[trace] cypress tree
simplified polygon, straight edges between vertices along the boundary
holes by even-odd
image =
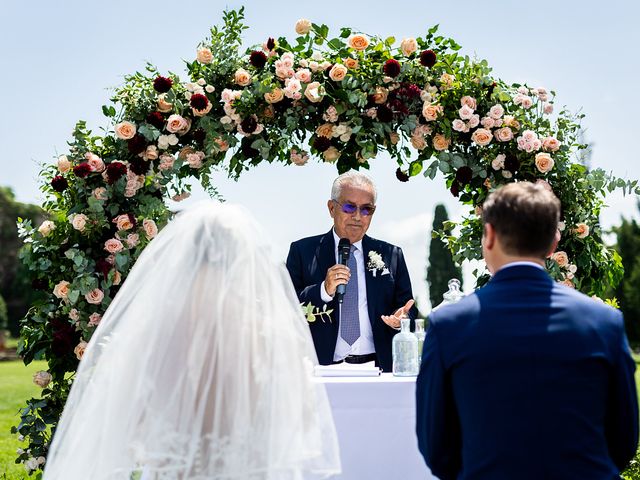
[[[442,302],[443,295],[448,289],[448,281],[453,278],[458,278],[462,283],[462,273],[460,267],[454,263],[452,256],[450,251],[444,242],[438,238],[432,238],[429,247],[429,262],[426,279],[429,286],[429,294],[432,308]],[[438,231],[442,229],[444,222],[448,220],[447,210],[443,204],[438,204],[435,209],[432,231]]]

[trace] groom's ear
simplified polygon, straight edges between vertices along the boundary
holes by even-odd
[[[483,226],[483,231],[482,242],[485,248],[489,249],[489,250],[493,249],[495,242],[495,231],[492,225],[486,222]]]

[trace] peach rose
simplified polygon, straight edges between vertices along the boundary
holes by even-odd
[[[91,326],[97,326],[100,322],[103,316],[97,313],[94,313],[89,316],[89,320],[88,324]]]
[[[575,288],[575,286],[573,282],[570,279],[566,279],[560,282],[560,283],[566,286],[571,288]]]
[[[330,123],[326,123],[321,125],[316,129],[316,134],[319,136],[328,138],[332,138],[333,134],[334,127],[335,126]]]
[[[437,119],[443,109],[441,105],[435,105],[425,102],[423,106],[422,113],[423,117],[428,121],[433,121]]]
[[[128,140],[134,137],[136,133],[136,128],[134,124],[128,121],[124,121],[119,123],[115,127],[115,132],[117,137],[123,140]]]
[[[100,200],[102,201],[107,200],[107,191],[105,187],[99,187],[95,189],[94,189],[92,193],[92,195],[95,199]]]
[[[538,153],[535,157],[535,164],[538,170],[542,173],[547,173],[552,169],[554,165],[554,161],[551,156],[547,153]]]
[[[201,47],[203,48],[198,49],[196,58],[198,62],[205,64],[208,64],[212,62],[213,58],[213,57],[212,53],[210,49],[205,47]]]
[[[242,67],[235,71],[234,78],[235,83],[241,86],[247,86],[251,84],[252,78],[250,73],[244,69]]]
[[[364,35],[360,34],[356,34],[351,37],[348,41],[348,45],[352,48],[359,51],[365,50],[369,46],[369,42],[368,38]]]
[[[400,138],[400,135],[396,132],[391,132],[389,135],[390,140],[391,144],[395,145],[399,142]]]
[[[353,70],[357,69],[359,67],[359,63],[357,59],[354,59],[350,57],[343,59],[345,65],[348,69]]]
[[[389,92],[390,91],[386,88],[381,86],[377,86],[374,91],[372,98],[376,104],[384,104],[387,100]]]
[[[112,284],[116,286],[120,284],[122,280],[122,277],[120,272],[116,270],[113,270],[113,277]]]
[[[61,155],[58,159],[57,162],[57,166],[58,170],[62,173],[64,173],[68,172],[71,168],[71,163],[65,155]]]
[[[159,169],[163,171],[169,170],[174,167],[173,166],[175,161],[175,157],[174,156],[170,154],[165,153],[161,155],[160,156],[160,160]]]
[[[77,215],[73,215],[71,219],[71,223],[74,229],[79,231],[84,233],[88,219],[88,217],[84,214],[75,214]]]
[[[418,48],[418,46],[417,41],[413,38],[407,38],[402,40],[400,48],[402,52],[405,56],[409,56],[415,52]]]
[[[520,128],[520,124],[518,120],[516,120],[513,116],[509,115],[505,115],[503,121],[505,123],[503,123],[505,127],[511,127],[517,130]]]
[[[514,136],[512,130],[508,127],[504,127],[495,131],[494,134],[497,140],[501,142],[506,142],[512,140]]]
[[[340,64],[335,64],[331,69],[329,73],[329,77],[334,81],[342,81],[345,77],[347,73],[347,69],[344,65]]]
[[[224,152],[228,150],[229,148],[229,143],[223,139],[219,137],[214,140],[214,142],[220,152]]]
[[[437,134],[433,137],[433,141],[432,139],[434,149],[441,151],[447,150],[450,144],[450,139],[446,138],[443,134]]]
[[[461,106],[467,106],[473,110],[477,109],[477,103],[476,99],[470,96],[463,96],[461,99]]]
[[[80,360],[81,360],[84,354],[88,344],[84,341],[81,341],[74,349],[74,353],[79,361]]]
[[[331,163],[337,161],[341,154],[333,145],[323,152],[323,156],[325,161]]]
[[[323,90],[319,82],[312,82],[307,85],[304,94],[307,99],[312,103],[316,103],[321,101],[324,95]]]
[[[98,288],[92,290],[85,295],[85,299],[86,299],[88,303],[97,305],[102,303],[102,301],[104,297],[104,293]]]
[[[542,145],[544,150],[553,152],[557,151],[560,147],[560,141],[558,140],[554,137],[544,137]]]
[[[563,251],[559,251],[554,253],[551,257],[551,259],[557,263],[561,268],[566,268],[569,264],[568,255]]]
[[[172,110],[173,106],[173,104],[165,100],[165,96],[163,95],[159,95],[157,99],[157,105],[158,111],[163,112],[161,113],[166,113]]]
[[[182,134],[182,132],[186,133],[186,132],[190,126],[187,120],[181,116],[177,114],[173,114],[168,118],[167,123],[167,130],[171,133],[178,133]]]
[[[45,371],[37,371],[33,376],[33,383],[38,386],[42,388],[46,388],[52,380],[52,376],[49,372]]]
[[[121,214],[123,215],[119,215],[112,220],[116,225],[118,230],[120,231],[129,230],[134,227],[134,225],[129,215],[127,214]]]
[[[441,83],[441,87],[443,90],[450,89],[453,85],[454,80],[455,82],[455,76],[447,73],[443,73],[439,79]]]
[[[412,135],[410,139],[412,146],[418,150],[423,150],[427,145],[425,138],[421,135]]]
[[[122,242],[117,239],[113,238],[107,240],[104,245],[104,250],[105,250],[110,253],[113,254],[120,252],[124,248]]]
[[[300,19],[296,22],[295,26],[295,30],[298,35],[305,35],[309,33],[312,27],[312,24],[310,20],[306,19]]]
[[[579,237],[577,238],[584,238],[588,236],[590,231],[590,229],[588,225],[584,223],[578,223],[574,229],[574,233]]]
[[[44,237],[48,236],[56,227],[54,222],[47,220],[42,222],[38,229],[38,232]]]
[[[484,146],[488,145],[491,141],[493,137],[491,131],[487,129],[482,128],[478,128],[478,129],[474,131],[471,137],[472,141],[479,146]]]
[[[70,289],[70,282],[66,281],[60,281],[59,283],[55,285],[53,292],[54,296],[55,296],[60,299],[67,300]]]
[[[148,239],[154,238],[157,235],[158,231],[156,224],[153,220],[149,219],[145,219],[143,222],[143,228]]]
[[[270,104],[272,104],[280,102],[284,97],[284,92],[281,88],[276,88],[270,92],[264,94],[265,101]]]

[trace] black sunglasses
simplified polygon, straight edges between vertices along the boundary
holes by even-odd
[[[368,205],[358,206],[354,204],[350,203],[341,203],[335,200],[331,200],[335,203],[341,207],[342,212],[350,215],[355,214],[359,209],[361,216],[369,216],[373,214],[376,208],[376,207],[372,205]]]

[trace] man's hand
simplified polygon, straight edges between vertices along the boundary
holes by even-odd
[[[347,284],[350,278],[350,271],[348,267],[340,264],[337,264],[328,269],[325,279],[324,286],[327,294],[333,297],[335,294],[337,286],[341,284]]]
[[[396,310],[392,315],[388,316],[384,315],[381,316],[382,320],[389,326],[395,329],[399,328],[401,324],[401,318],[406,317],[409,311],[414,304],[415,303],[413,299],[410,299],[404,306]]]

